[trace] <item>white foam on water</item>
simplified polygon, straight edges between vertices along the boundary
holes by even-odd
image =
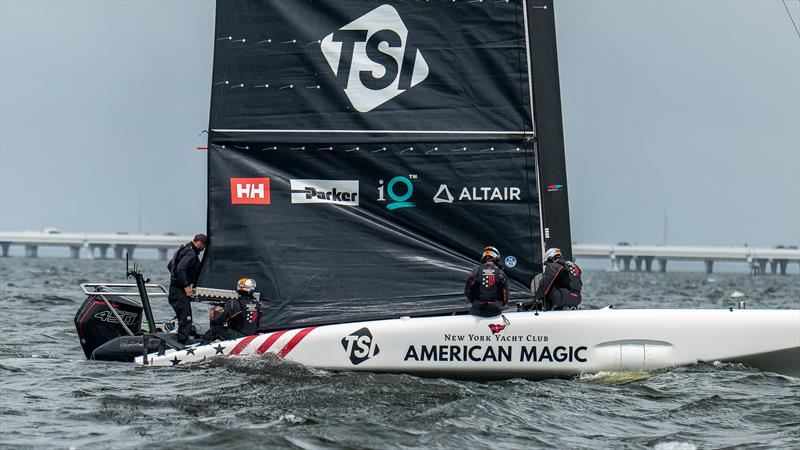
[[[654,450],[697,450],[697,446],[691,443],[687,442],[666,442],[655,445]]]
[[[621,372],[601,371],[596,373],[580,373],[578,380],[588,382],[602,384],[623,384],[643,380],[649,378],[651,374],[644,372]]]
[[[304,424],[308,421],[305,418],[299,417],[292,414],[285,414],[280,416],[278,420],[285,423],[293,425],[299,425]]]

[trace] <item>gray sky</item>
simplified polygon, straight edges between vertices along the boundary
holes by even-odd
[[[555,3],[574,241],[586,243],[661,243],[665,209],[668,215],[668,243],[722,245],[800,244],[800,41],[780,0],[742,1],[611,1],[565,0]],[[205,228],[205,153],[194,148],[203,141],[197,134],[207,127],[212,65],[214,3],[210,1],[0,1],[0,230],[19,230],[56,227],[66,231],[139,231],[139,205],[142,201],[142,231],[191,233]],[[792,14],[800,26],[800,1],[786,0]]]

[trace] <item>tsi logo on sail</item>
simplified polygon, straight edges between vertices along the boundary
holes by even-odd
[[[354,206],[359,206],[359,180],[323,180],[301,179],[290,179],[291,195],[291,204],[332,204]]]
[[[396,9],[389,5],[381,5],[325,37],[321,42],[321,50],[336,78],[337,85],[342,88],[355,109],[363,113],[368,112],[424,81],[429,73],[429,67],[420,50],[408,46],[408,30]]]
[[[270,178],[230,178],[231,204],[270,204]]]

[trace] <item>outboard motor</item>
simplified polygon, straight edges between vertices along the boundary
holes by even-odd
[[[135,278],[136,284],[102,283],[81,283],[81,288],[87,296],[74,318],[76,328],[85,356],[89,359],[109,361],[132,361],[138,356],[154,352],[163,353],[168,345],[170,348],[183,349],[182,345],[174,341],[175,331],[167,323],[157,324],[154,319],[149,299],[150,295],[167,297],[167,291],[163,286],[156,284],[149,284],[135,262],[133,270],[128,270],[128,265],[126,260],[126,276]],[[146,321],[147,329],[142,329],[143,315]],[[134,300],[132,296],[137,296],[141,302]],[[136,288],[136,292],[132,292],[130,288]],[[148,289],[156,290],[148,293]]]
[[[120,323],[117,315],[133,334],[140,334],[143,312],[143,306],[135,301],[125,297],[116,297],[109,302],[116,311],[116,315],[109,309],[107,304],[100,297],[89,295],[76,314],[74,319],[80,342],[86,357],[90,359],[97,348],[118,337],[129,335]],[[141,337],[137,337],[138,341],[141,342]]]

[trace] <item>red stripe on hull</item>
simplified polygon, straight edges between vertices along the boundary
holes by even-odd
[[[286,333],[286,331],[279,331],[271,335],[259,346],[255,352],[255,354],[262,354],[266,352],[282,335]]]
[[[229,354],[232,355],[237,355],[251,342],[258,336],[256,335],[254,336],[250,336],[245,338],[241,341],[231,350]]]
[[[316,327],[310,327],[304,329],[300,331],[292,337],[288,343],[282,348],[278,354],[278,356],[283,357],[287,355]]]

